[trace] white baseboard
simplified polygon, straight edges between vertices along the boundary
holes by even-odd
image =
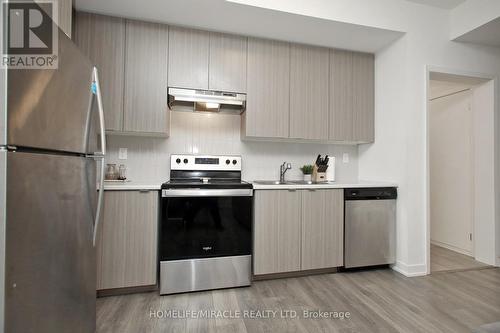
[[[400,261],[397,261],[395,265],[391,266],[392,269],[401,274],[407,277],[414,277],[427,275],[427,266],[425,263],[423,264],[408,265]]]
[[[434,240],[430,239],[432,240],[430,241],[432,245],[435,245],[458,253],[472,257],[473,257],[472,253],[466,250],[444,243]]]

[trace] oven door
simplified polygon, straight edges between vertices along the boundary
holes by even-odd
[[[160,261],[246,255],[251,255],[252,231],[253,189],[169,189],[162,191],[159,253]]]

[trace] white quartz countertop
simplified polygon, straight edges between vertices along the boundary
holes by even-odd
[[[324,189],[347,188],[354,188],[377,187],[397,187],[397,184],[391,182],[371,181],[366,181],[361,180],[353,182],[330,182],[319,184],[267,184],[259,184],[255,182],[252,182],[254,190],[263,190],[282,189],[286,190],[289,189]]]
[[[397,187],[397,183],[376,181],[367,181],[359,180],[361,181],[347,182],[329,182],[321,184],[260,184],[250,181],[252,183],[255,190],[266,190],[281,189],[285,190],[294,189],[324,189],[347,188],[379,187]],[[146,183],[130,181],[126,182],[111,182],[105,181],[104,186],[104,190],[156,190],[160,190],[162,182],[154,183]]]
[[[113,182],[105,181],[104,184],[104,190],[139,190],[137,191],[144,190],[160,190],[162,182],[154,183],[144,183],[131,181],[121,182]]]

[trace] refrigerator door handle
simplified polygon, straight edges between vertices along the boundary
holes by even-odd
[[[104,194],[105,163],[106,149],[105,125],[104,118],[104,113],[102,100],[99,81],[97,68],[95,66],[93,69],[93,84],[92,89],[96,96],[97,100],[98,109],[99,115],[100,131],[101,147],[101,152],[97,152],[93,155],[94,159],[100,159],[101,162],[100,173],[99,189],[97,206],[93,234],[93,244],[95,247],[96,241],[97,233],[101,216]]]
[[[95,153],[95,155],[106,157],[106,148],[105,123],[104,112],[101,93],[99,79],[98,75],[98,71],[95,66],[93,69],[93,80],[92,89],[95,95],[96,95],[99,115],[100,133],[101,147],[101,151]]]
[[[95,159],[100,159],[101,166],[100,167],[100,178],[98,192],[98,199],[95,217],[95,219],[93,231],[93,244],[95,248],[97,235],[99,224],[101,217],[102,208],[104,196],[104,189],[105,167],[105,161],[104,157],[100,157],[96,156]]]

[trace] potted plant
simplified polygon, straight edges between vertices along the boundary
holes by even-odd
[[[305,165],[300,168],[303,174],[303,177],[304,181],[308,181],[309,183],[312,179],[313,167],[313,165]]]

